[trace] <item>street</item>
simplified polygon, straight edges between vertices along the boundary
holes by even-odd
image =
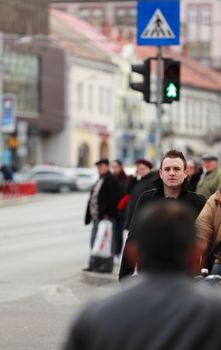
[[[84,212],[89,193],[74,193],[65,195],[47,194],[42,194],[35,202],[0,208],[0,235],[1,239],[0,252],[1,259],[0,270],[0,348],[6,350],[18,349],[41,350],[59,349],[67,331],[71,320],[84,302],[89,298],[96,294],[99,288],[96,283],[92,284],[87,282],[82,275],[81,269],[86,266],[89,253],[89,243],[90,227],[84,226],[83,221]],[[112,289],[112,283],[116,277],[112,276],[104,283],[108,282],[108,289]],[[103,284],[101,280],[98,284]]]

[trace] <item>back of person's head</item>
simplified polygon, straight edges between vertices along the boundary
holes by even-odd
[[[141,267],[142,270],[153,271],[186,271],[190,270],[189,261],[194,249],[196,240],[196,233],[195,220],[192,211],[186,206],[176,201],[171,201],[165,201],[154,203],[139,212],[135,224],[135,231],[138,242],[138,251]]]
[[[160,169],[162,169],[162,165],[165,158],[179,158],[183,161],[184,167],[185,170],[187,166],[187,162],[186,159],[181,151],[174,150],[170,150],[164,154],[161,160]]]

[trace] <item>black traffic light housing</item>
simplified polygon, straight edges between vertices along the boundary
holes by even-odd
[[[143,93],[143,97],[144,101],[149,102],[150,102],[150,59],[146,59],[143,64],[137,65],[131,65],[132,72],[135,72],[139,74],[143,75],[143,82],[140,83],[130,82],[130,84],[129,84],[132,89]]]
[[[180,61],[178,61],[170,59],[164,59],[164,75],[163,84],[162,99],[162,103],[171,103],[174,101],[179,101],[180,97]]]

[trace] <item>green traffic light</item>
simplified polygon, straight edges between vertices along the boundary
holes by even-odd
[[[177,88],[174,83],[169,83],[169,84],[166,88],[166,97],[169,98],[176,98],[177,96]]]

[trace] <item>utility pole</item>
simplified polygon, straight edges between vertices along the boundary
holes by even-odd
[[[4,142],[2,128],[2,109],[3,91],[3,39],[3,34],[4,33],[0,32],[0,165],[2,165],[3,160]]]
[[[161,106],[162,102],[162,92],[161,73],[161,67],[162,51],[161,46],[157,46],[157,82],[156,101],[156,162],[157,166],[159,165],[161,157],[161,131],[162,133],[161,126],[161,122],[162,110]]]

